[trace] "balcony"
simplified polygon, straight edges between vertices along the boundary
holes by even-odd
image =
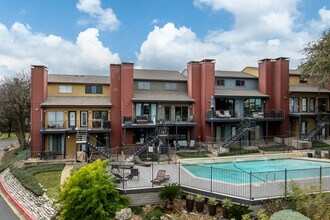
[[[178,115],[168,118],[158,118],[154,115],[139,115],[141,116],[129,117],[123,117],[122,122],[123,126],[126,127],[139,127],[137,126],[144,127],[151,127],[159,125],[163,125],[164,121],[166,125],[176,124],[194,124],[195,122],[195,117],[194,115],[190,115],[182,117],[183,116]]]
[[[71,130],[76,128],[76,127],[80,128],[80,127],[94,130],[111,129],[111,122],[109,121],[104,121],[100,119],[90,119],[92,120],[88,120],[87,127],[81,126],[76,124],[76,126],[68,126],[68,121],[42,121],[42,129],[45,130]]]
[[[242,114],[241,113],[234,110],[216,110],[214,116],[212,116],[212,114],[211,110],[207,110],[206,115],[206,120],[209,121],[221,122],[232,121],[238,121],[244,118],[248,118],[254,120],[283,120],[284,118],[284,112],[283,110],[279,110],[273,109],[274,110],[256,111],[250,112]]]

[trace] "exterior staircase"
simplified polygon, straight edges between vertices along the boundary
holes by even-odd
[[[109,149],[107,151],[106,147],[102,147],[95,145],[92,143],[92,139],[94,139],[93,143],[94,142],[97,143],[97,142],[96,138],[89,135],[88,136],[88,140],[89,140],[87,144],[87,145],[89,149],[89,153],[91,148],[92,149],[97,152],[101,155],[108,159],[109,158],[111,157]]]
[[[87,133],[87,129],[79,129],[77,130],[76,139],[76,144],[87,144],[87,137],[88,139]]]
[[[321,119],[317,119],[316,121],[316,125],[315,126],[310,133],[307,134],[303,136],[302,137],[301,139],[305,141],[311,141],[325,126],[328,122],[328,119],[326,115],[325,117]]]
[[[249,130],[254,129],[255,125],[255,122],[251,121],[247,119],[244,119],[241,123],[236,126],[236,128],[238,128],[235,135],[229,137],[222,143],[222,147],[227,148],[228,148],[234,143],[245,135]]]
[[[159,139],[159,129],[158,127],[153,130],[153,131],[146,135],[144,142],[144,145],[140,146],[142,147],[138,149],[134,152],[134,155],[139,155],[141,154],[148,149],[149,146],[153,146]]]

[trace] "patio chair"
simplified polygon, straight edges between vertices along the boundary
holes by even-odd
[[[195,148],[195,140],[190,140],[189,147],[190,149]]]
[[[225,117],[230,118],[231,116],[229,111],[224,111],[224,113]]]
[[[139,156],[137,155],[135,155],[134,158],[135,163],[141,166],[145,166],[146,167],[151,166],[151,163],[147,163],[141,160]]]
[[[156,184],[160,184],[169,179],[170,178],[169,175],[164,175],[166,174],[166,170],[159,170],[156,177],[151,182]]]
[[[130,170],[131,174],[130,172],[130,178],[133,179],[134,177],[138,177],[139,180],[139,173],[140,173],[138,169],[136,168],[131,168]]]
[[[114,177],[118,182],[127,181],[130,179],[130,175],[132,174],[128,173],[123,173],[115,172],[111,171],[111,172]]]

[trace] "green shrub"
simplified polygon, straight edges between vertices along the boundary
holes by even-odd
[[[142,216],[144,212],[143,213],[143,208],[139,206],[134,206],[136,207],[130,207],[132,211],[135,215],[139,215]]]
[[[298,212],[296,212],[292,210],[283,210],[278,212],[277,212],[273,214],[270,218],[270,220],[287,220],[291,219],[298,220],[310,220],[310,219]]]
[[[209,205],[217,205],[218,203],[219,202],[215,199],[217,198],[209,198],[207,202]]]
[[[237,155],[246,154],[259,153],[259,150],[255,150],[241,149],[236,149],[232,150],[228,151],[230,152],[220,153],[219,156],[230,156]]]
[[[205,201],[205,197],[201,195],[196,195],[195,200],[195,202],[200,202],[200,203]]]
[[[231,218],[235,218],[237,220],[241,220],[243,215],[247,214],[253,211],[251,210],[250,210],[248,206],[242,205],[232,204],[232,206],[228,209],[229,217]]]
[[[60,219],[96,219],[100,220],[114,218],[115,212],[125,208],[128,204],[128,198],[122,196],[116,189],[109,174],[106,171],[107,161],[96,160],[95,162],[83,167],[75,172],[66,180],[58,197],[58,201],[62,209],[60,215]]]
[[[170,204],[174,202],[174,200],[180,198],[182,193],[182,190],[180,185],[176,183],[171,183],[167,185],[166,185],[160,189],[159,196],[161,200],[165,202],[165,208],[169,202]]]
[[[267,151],[290,151],[296,149],[292,146],[282,145],[269,145],[265,146],[259,147],[260,150]]]
[[[160,218],[163,214],[164,210],[160,207],[156,206],[158,207],[156,207],[149,212],[144,214],[143,216],[143,220],[159,220]]]
[[[43,190],[32,174],[33,173],[28,172],[22,168],[13,168],[12,167],[11,172],[21,183],[24,187],[32,192],[37,196],[39,196],[43,195],[44,191]]]

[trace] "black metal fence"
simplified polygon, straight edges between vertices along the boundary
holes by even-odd
[[[275,171],[259,172],[247,172],[243,170],[231,170],[202,165],[192,164],[153,164],[149,167],[139,167],[139,178],[133,179],[128,179],[119,183],[117,188],[124,189],[135,189],[161,186],[151,181],[156,178],[158,170],[165,170],[170,180],[166,180],[161,184],[174,183],[178,183],[182,186],[200,191],[201,195],[205,192],[253,201],[285,196],[290,189],[290,183],[293,182],[301,186],[306,187],[312,185],[319,186],[318,188],[324,191],[330,191],[330,167],[322,167],[316,168]],[[122,169],[122,175],[127,175],[128,170]]]

